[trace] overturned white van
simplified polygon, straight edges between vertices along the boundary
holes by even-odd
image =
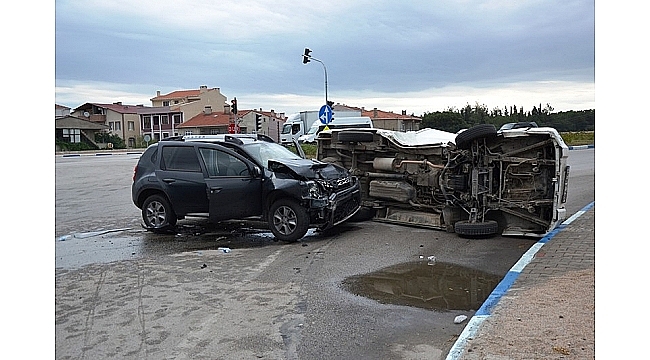
[[[456,134],[433,129],[425,129],[415,132],[398,132],[379,129],[334,130],[321,133],[318,139],[317,159],[341,165],[361,180],[362,213],[375,220],[446,230],[464,236],[488,236],[496,234],[519,236],[541,237],[561,223],[566,217],[565,203],[567,198],[569,170],[567,163],[568,148],[557,131],[547,127],[517,129],[497,131],[493,125],[482,124]]]

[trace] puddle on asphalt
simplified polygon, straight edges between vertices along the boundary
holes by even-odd
[[[351,293],[373,299],[384,304],[392,304],[408,306],[440,311],[455,310],[477,310],[501,280],[501,277],[476,270],[452,264],[438,262],[417,261],[397,265],[381,269],[372,273],[353,276],[343,280],[342,287]]]

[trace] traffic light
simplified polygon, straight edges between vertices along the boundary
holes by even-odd
[[[260,114],[256,114],[256,131],[259,132],[261,131],[262,127],[262,115]]]
[[[303,58],[303,64],[308,64],[306,63],[310,62],[310,56],[311,50],[307,48],[305,48]]]
[[[237,102],[236,98],[235,98],[231,100],[231,112],[236,115],[238,111],[237,106]]]

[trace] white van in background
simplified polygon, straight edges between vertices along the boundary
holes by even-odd
[[[359,128],[374,128],[372,121],[369,117],[340,117],[331,121],[327,126],[328,129]],[[315,140],[318,134],[326,128],[326,125],[317,120],[310,128],[307,134],[303,135],[298,138],[298,143],[315,143]]]

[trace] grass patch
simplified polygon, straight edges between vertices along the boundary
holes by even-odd
[[[560,133],[565,143],[569,146],[591,145],[595,145],[595,131],[582,131],[580,132],[564,132]]]

